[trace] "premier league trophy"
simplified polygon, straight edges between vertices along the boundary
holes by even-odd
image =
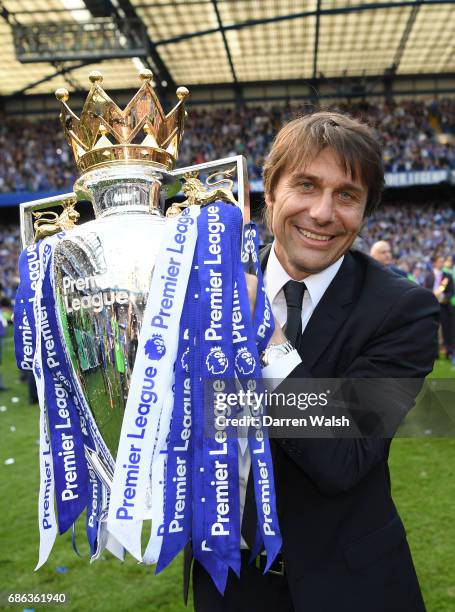
[[[151,71],[141,71],[141,87],[123,111],[103,91],[101,73],[90,73],[91,88],[79,119],[68,107],[68,91],[57,89],[63,127],[80,173],[72,194],[21,204],[21,232],[25,250],[20,259],[21,284],[16,301],[16,352],[19,365],[34,372],[41,404],[40,441],[41,480],[39,510],[41,541],[39,567],[47,559],[58,529],[51,498],[55,495],[60,533],[67,530],[84,508],[92,559],[97,558],[105,547],[122,559],[124,547],[145,562],[157,563],[163,568],[191,536],[194,547],[200,538],[200,551],[218,551],[216,559],[205,552],[202,561],[222,587],[227,567],[238,567],[239,557],[233,546],[232,560],[220,561],[227,543],[239,538],[239,525],[228,532],[217,503],[222,487],[217,484],[195,503],[195,490],[206,485],[195,476],[192,493],[187,478],[198,460],[189,443],[171,446],[174,434],[181,443],[190,420],[195,428],[199,377],[191,386],[192,416],[185,415],[185,384],[197,369],[195,358],[184,360],[198,343],[189,332],[195,318],[207,316],[207,330],[202,335],[198,364],[207,364],[209,374],[234,376],[234,365],[239,363],[239,355],[249,355],[250,375],[256,362],[248,351],[247,336],[238,330],[237,339],[244,344],[229,358],[216,322],[225,316],[232,321],[239,293],[245,297],[242,279],[225,285],[232,293],[220,296],[222,256],[240,263],[243,224],[250,223],[246,161],[241,156],[174,170],[184,125],[187,88],[177,88],[178,103],[166,116],[154,91]],[[208,546],[204,535],[195,533],[205,523],[196,518],[206,499],[209,517],[211,490],[215,512],[210,537],[221,535]],[[148,550],[142,555],[139,542],[142,520],[152,518],[152,536]],[[92,203],[95,219],[78,225],[77,201]],[[237,242],[229,237],[221,212],[240,224]],[[232,465],[237,463],[236,439],[223,443]],[[233,511],[237,512],[238,476],[232,476]],[[258,299],[264,310],[262,329],[270,328],[268,304]],[[182,191],[187,200],[166,207],[166,200]],[[207,241],[206,256],[188,228],[198,225],[198,242]],[[185,269],[186,278],[178,299],[176,276]],[[207,288],[202,290],[202,263],[210,269]],[[201,453],[198,473],[210,468],[198,446]],[[168,312],[180,300],[180,309],[173,320]],[[218,306],[228,302],[231,310],[215,311]],[[141,334],[145,321],[153,332]],[[200,289],[189,295],[193,281]],[[144,442],[153,421],[151,438]],[[169,536],[164,553],[163,536]],[[182,252],[191,242],[193,251]],[[263,468],[261,482],[267,482]]]
[[[239,201],[245,220],[250,220],[244,158],[232,158],[173,171],[183,133],[185,114],[184,104],[189,92],[184,86],[177,89],[178,104],[165,116],[152,86],[152,72],[144,69],[140,75],[142,86],[124,110],[120,110],[101,87],[103,76],[95,71],[90,76],[92,86],[79,119],[67,106],[68,92],[61,88],[55,93],[62,105],[61,120],[81,175],[74,185],[75,193],[54,199],[29,202],[21,205],[21,223],[24,246],[65,229],[65,237],[56,248],[54,262],[55,285],[59,296],[60,315],[71,360],[88,403],[105,442],[114,458],[116,454],[131,374],[135,359],[137,343],[156,259],[167,218],[179,213],[184,206],[223,199],[235,203],[234,193],[226,187],[208,188],[196,176],[203,171],[220,174],[227,169],[228,176],[240,170]],[[90,201],[96,220],[77,226],[77,200]],[[182,180],[187,200],[180,205],[173,204],[165,213],[165,198],[180,190]],[[63,214],[41,212],[45,207],[63,205]],[[109,483],[108,475],[93,456],[105,482]],[[233,181],[226,177],[223,184],[233,186]]]

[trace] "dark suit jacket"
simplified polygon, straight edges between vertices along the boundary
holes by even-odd
[[[296,612],[421,612],[424,608],[403,526],[391,497],[389,472],[387,463],[390,439],[370,437],[345,439],[292,438],[272,440],[279,521],[283,539],[282,551],[288,580]],[[347,253],[341,267],[313,313],[297,346],[303,362],[290,374],[291,378],[423,378],[431,371],[437,354],[438,304],[432,293],[390,272],[367,255],[353,251]],[[388,402],[392,411],[411,407],[413,399],[391,383]],[[266,265],[270,246],[261,251],[262,267]],[[189,557],[187,553],[186,570],[189,576]]]

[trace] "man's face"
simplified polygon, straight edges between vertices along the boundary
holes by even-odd
[[[435,261],[434,267],[439,270],[443,268],[444,263],[444,259],[442,257],[438,257]]]
[[[392,263],[392,254],[391,249],[389,244],[385,242],[381,243],[377,245],[372,256],[381,263],[386,266]]]
[[[272,231],[275,237],[275,251],[280,262],[291,277],[300,280],[311,274],[321,271],[333,263],[349,249],[361,228],[368,194],[367,189],[358,179],[354,180],[340,165],[338,157],[331,148],[326,148],[304,169],[299,169],[291,173],[285,171],[280,178],[272,195],[266,196],[266,203],[270,210]]]

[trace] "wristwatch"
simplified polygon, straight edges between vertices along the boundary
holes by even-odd
[[[261,367],[265,367],[269,365],[278,359],[279,359],[290,353],[294,348],[290,341],[285,342],[280,344],[270,344],[262,353],[260,357]]]

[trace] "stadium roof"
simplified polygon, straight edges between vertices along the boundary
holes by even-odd
[[[87,75],[94,68],[103,72],[107,89],[137,88],[137,69],[143,64],[151,68],[159,82],[169,86],[294,80],[350,76],[455,73],[455,0],[414,0],[391,2],[383,0],[235,0],[7,0],[0,0],[0,96],[21,93],[48,93],[59,87],[87,89]],[[92,58],[24,63],[17,61],[13,34],[13,26],[35,26],[50,23],[71,24],[78,28],[90,29],[95,15],[103,15],[117,33],[120,46],[128,47],[130,39],[124,28],[129,18],[143,26],[146,39],[146,53],[140,57],[127,57],[94,62]],[[55,38],[50,28],[48,36],[50,49]],[[67,47],[72,45],[73,36],[66,39]]]

